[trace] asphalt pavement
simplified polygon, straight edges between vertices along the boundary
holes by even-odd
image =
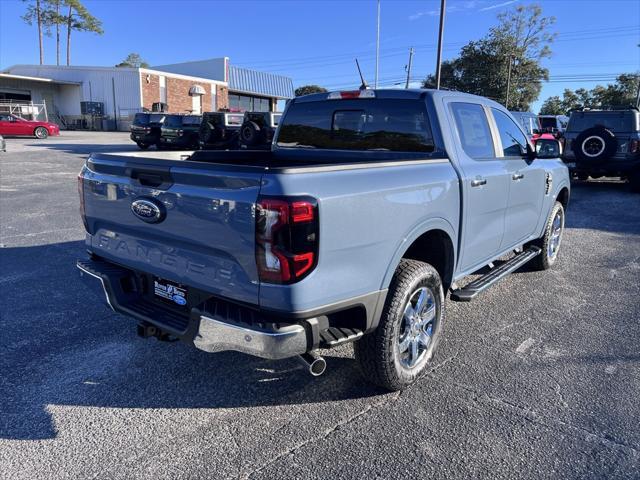
[[[619,181],[592,181],[574,185],[567,215],[567,225],[558,264],[548,272],[519,271],[466,305],[448,301],[445,335],[429,374],[403,393],[386,393],[365,383],[359,375],[349,346],[325,352],[329,368],[323,377],[311,378],[296,360],[270,362],[236,353],[207,354],[180,344],[141,339],[135,335],[135,321],[109,311],[82,285],[75,267],[76,259],[84,256],[83,228],[79,218],[76,176],[89,151],[135,150],[125,133],[63,132],[62,137],[45,140],[8,139],[8,152],[0,155],[0,479],[160,478],[265,479],[452,478],[640,478],[640,197]]]

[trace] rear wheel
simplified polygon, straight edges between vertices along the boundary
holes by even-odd
[[[389,390],[400,390],[412,384],[424,373],[432,358],[441,334],[444,320],[444,295],[441,280],[437,271],[429,264],[414,260],[403,259],[394,275],[379,325],[375,331],[365,336],[354,344],[355,357],[365,378],[375,384]]]
[[[49,134],[48,130],[44,127],[37,127],[34,131],[34,136],[37,138],[42,139],[46,139],[49,135]]]
[[[532,266],[538,270],[546,270],[552,267],[555,263],[557,259],[561,243],[564,230],[565,218],[564,208],[560,202],[556,202],[548,218],[543,237],[534,243],[541,248],[542,252],[531,261]]]
[[[136,142],[138,147],[143,150],[145,150],[149,148],[149,144],[148,144],[141,142]]]

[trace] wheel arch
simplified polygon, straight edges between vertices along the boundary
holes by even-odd
[[[382,289],[388,288],[394,273],[402,259],[411,259],[426,262],[433,266],[440,274],[445,292],[450,287],[455,269],[456,249],[456,238],[453,227],[444,219],[432,219],[413,230],[404,240],[397,250],[383,280]]]
[[[570,193],[569,188],[565,185],[563,185],[560,189],[556,197],[556,201],[559,201],[562,205],[565,211],[567,207],[569,202],[570,197]]]

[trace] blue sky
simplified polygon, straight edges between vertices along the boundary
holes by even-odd
[[[274,1],[152,0],[84,0],[86,7],[104,23],[105,35],[75,34],[72,40],[72,63],[78,65],[115,65],[131,52],[138,52],[152,65],[224,56],[229,56],[233,64],[291,76],[296,86],[313,82],[333,89],[357,86],[358,81],[353,59],[357,56],[370,83],[374,80],[376,0]],[[548,96],[562,93],[564,88],[592,87],[598,83],[605,84],[618,73],[640,71],[640,0],[544,0],[537,2],[547,15],[553,15],[558,19],[554,29],[559,35],[552,47],[554,56],[543,63],[549,68],[552,81],[545,84],[541,96],[534,109]],[[406,1],[381,0],[381,30],[380,85],[387,86],[402,82],[410,45],[415,48],[412,78],[418,81],[433,71],[435,66],[439,0]],[[444,58],[455,56],[462,45],[485,34],[496,21],[496,14],[523,2],[519,0],[448,0],[444,50]],[[0,0],[0,69],[19,63],[38,63],[37,29],[24,24],[19,18],[26,6],[20,0]],[[53,38],[46,38],[45,63],[55,63],[55,46]]]

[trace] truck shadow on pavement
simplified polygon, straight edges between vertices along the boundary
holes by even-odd
[[[59,151],[63,153],[76,154],[84,154],[88,155],[92,153],[121,152],[142,152],[133,142],[129,144],[120,143],[104,144],[76,143],[47,143],[43,142],[41,143],[25,144],[25,147],[32,149],[33,148],[52,150]],[[155,149],[151,149],[148,151],[155,151]]]
[[[85,255],[82,241],[28,247],[0,248],[0,263],[3,267],[0,283],[0,327],[3,331],[0,412],[0,439],[48,439],[58,436],[55,419],[60,406],[83,406],[109,408],[178,409],[221,409],[326,402],[379,395],[383,392],[366,383],[359,375],[349,347],[327,354],[327,373],[319,378],[311,377],[303,366],[294,359],[272,362],[233,352],[208,354],[179,343],[165,343],[138,338],[135,332],[136,320],[111,312],[80,280],[75,267],[76,258]]]

